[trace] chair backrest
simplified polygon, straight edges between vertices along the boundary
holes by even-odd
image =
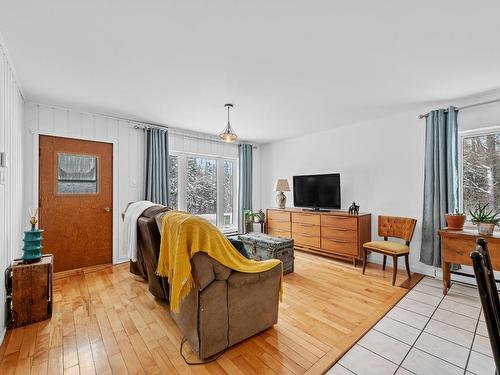
[[[417,220],[412,218],[399,217],[387,216],[378,216],[378,235],[385,238],[390,237],[402,239],[409,243],[412,239]]]
[[[473,262],[473,267],[480,297],[493,354],[497,370],[500,369],[500,301],[488,250],[487,243],[484,239],[480,238],[477,242],[476,250],[471,253],[471,257]]]

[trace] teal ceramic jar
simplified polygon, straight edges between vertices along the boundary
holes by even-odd
[[[23,238],[24,245],[23,250],[23,254],[22,258],[24,262],[31,263],[36,262],[40,260],[42,255],[42,245],[41,243],[43,239],[42,234],[44,230],[38,229],[32,229],[28,231],[24,231],[24,240]]]

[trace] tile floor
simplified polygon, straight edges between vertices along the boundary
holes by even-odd
[[[454,283],[446,297],[442,295],[442,282],[433,278],[426,277],[417,285],[348,352],[326,373],[330,375],[349,375],[392,374],[403,375],[412,374],[439,375],[443,374],[490,375],[495,374],[495,367],[479,298],[476,288]]]

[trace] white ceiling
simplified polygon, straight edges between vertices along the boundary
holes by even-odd
[[[415,108],[415,114],[437,102],[500,88],[500,5],[500,1],[404,0],[301,0],[201,0],[197,1],[123,0],[18,0],[14,1],[0,0],[0,28],[28,100],[64,105],[216,134],[225,126],[225,102],[235,102],[231,122],[241,138],[258,142],[265,142],[352,123]]]

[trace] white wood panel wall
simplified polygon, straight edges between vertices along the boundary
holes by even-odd
[[[0,151],[8,154],[9,163],[7,168],[0,168],[0,267],[2,280],[0,282],[0,345],[3,339],[4,332],[5,310],[3,306],[6,291],[3,280],[3,272],[10,263],[12,259],[20,254],[22,246],[22,231],[27,228],[27,217],[22,210],[23,158],[22,136],[23,132],[23,98],[14,74],[0,40]]]
[[[114,254],[113,258],[115,263],[127,260],[127,255],[124,249],[123,237],[123,224],[120,213],[124,211],[129,202],[143,199],[143,169],[144,151],[143,132],[133,128],[138,123],[83,111],[29,102],[25,106],[25,171],[24,175],[25,183],[25,212],[30,207],[37,206],[37,169],[34,164],[38,157],[33,153],[37,150],[39,134],[42,134],[114,143],[114,161],[113,166],[116,170],[116,178],[114,186],[114,200],[113,204],[114,216],[113,224],[116,229],[114,236]]]
[[[212,136],[207,134],[183,131],[176,129],[171,129],[169,132],[169,149],[172,151],[209,155],[221,157],[234,158],[238,158],[238,144],[230,143],[221,142],[216,136]]]

